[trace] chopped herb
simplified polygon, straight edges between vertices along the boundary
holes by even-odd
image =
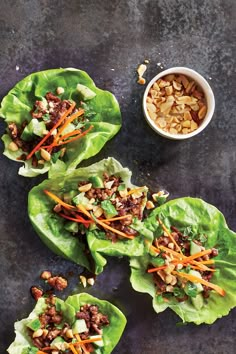
[[[53,163],[57,163],[56,162],[60,156],[61,152],[62,151],[58,151],[58,152],[52,154],[51,159]]]
[[[50,120],[50,115],[47,113],[43,115],[42,118],[44,122],[49,122]]]
[[[189,296],[192,297],[196,297],[198,293],[198,289],[196,284],[191,282],[187,282],[184,288],[185,293]]]
[[[179,298],[183,298],[185,295],[185,294],[184,290],[178,287],[174,287],[173,292],[174,296]]]

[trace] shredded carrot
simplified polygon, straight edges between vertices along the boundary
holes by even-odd
[[[173,237],[171,233],[160,219],[158,217],[158,221],[164,231],[165,232],[166,232],[168,236],[174,244],[178,250],[181,254],[182,256],[183,254],[180,247],[179,246]]]
[[[184,259],[183,261],[184,263],[187,262],[194,260],[197,258],[199,258],[205,255],[207,255],[211,253],[212,251],[211,249],[207,249],[207,250],[202,251],[194,254],[185,258]]]
[[[64,113],[60,118],[58,121],[49,132],[33,149],[27,156],[26,159],[28,160],[32,157],[35,152],[39,150],[42,145],[51,135],[54,130],[59,126],[60,126],[63,121],[73,110],[75,106],[75,103],[73,102],[69,109],[66,111]]]
[[[37,354],[49,354],[44,352],[44,351],[39,350],[38,349]],[[43,350],[53,350],[53,348],[51,347],[45,347],[47,348],[43,348]]]
[[[81,340],[77,342],[72,343],[75,345],[78,344],[82,345],[80,344],[86,344],[95,342],[103,340],[102,339],[102,337],[97,337],[99,338],[94,338],[83,340]]]
[[[170,254],[176,257],[177,257],[177,258],[182,260],[185,256],[182,254],[182,255],[179,253],[167,247],[161,245],[159,246],[158,246],[160,250],[166,251],[165,252]]]
[[[78,354],[77,350],[75,349],[73,344],[70,344],[69,346],[71,350],[74,354]]]
[[[75,222],[84,224],[84,225],[87,229],[92,222],[91,220],[86,220],[81,217],[77,216],[79,217],[74,218],[66,215],[62,213],[57,214],[64,218]]]
[[[92,130],[94,126],[92,124],[89,128],[82,133],[73,138],[69,139],[70,140],[61,141],[53,145],[54,146],[58,146],[73,142],[74,141],[81,138],[91,131]],[[64,136],[62,136],[61,139],[64,139]]]
[[[75,130],[64,135],[63,134],[63,139],[66,139],[67,138],[81,133],[81,130],[79,129],[77,130]]]
[[[120,231],[113,228],[108,225],[97,219],[96,218],[96,223],[100,225],[105,229],[107,229],[121,236],[126,238],[133,239],[134,237],[135,236],[128,235]],[[80,204],[76,207],[80,210],[87,216],[92,220],[94,221],[94,220],[90,213],[86,210],[84,206]]]
[[[45,191],[43,192],[56,202],[61,205],[66,209],[69,210],[74,210],[77,208],[73,206],[62,201],[61,199],[51,192],[47,190],[43,190]]]
[[[204,271],[215,272],[216,270],[212,268],[206,268],[208,269],[203,268],[198,265],[194,265],[190,263],[188,265],[193,269],[199,270],[200,271]]]
[[[79,344],[83,350],[85,354],[89,354],[89,353],[86,348],[84,344],[82,343],[80,344]],[[79,343],[80,341],[81,343],[81,339],[79,335],[80,334],[75,334],[75,336]]]
[[[213,264],[216,262],[212,259],[208,259],[210,260],[202,261],[200,261],[198,262],[204,265]]]
[[[168,248],[169,247],[161,246],[161,245],[159,246],[160,250],[164,250],[165,252],[170,254],[178,258],[177,260],[173,259],[174,262],[175,260],[177,264],[179,263],[183,264],[185,263],[185,259],[189,258],[187,256],[181,255],[177,252],[173,250]],[[207,271],[211,271],[211,268],[209,268],[203,264],[195,260],[190,260],[189,263],[196,265],[203,270]]]
[[[225,296],[225,291],[217,285],[209,282],[203,279],[196,276],[192,275],[186,273],[173,271],[172,274],[176,275],[177,276],[182,277],[194,283],[200,283],[208,287],[213,289],[219,294],[222,296]]]
[[[105,219],[98,219],[103,222],[108,222],[120,220],[127,219],[125,218],[130,217],[130,214],[127,215],[118,217],[117,217]]]
[[[148,269],[148,271],[146,272],[151,273],[164,269],[165,269],[169,266],[168,265],[164,265],[159,267]]]
[[[151,250],[159,254],[160,252],[160,250],[159,250],[154,246],[150,244],[150,241],[149,243],[146,239],[145,242],[148,246],[149,246]]]
[[[86,209],[82,204],[78,204],[80,205],[77,205],[77,208],[90,219],[94,222],[94,220],[92,216]]]
[[[140,191],[146,187],[144,186],[142,187],[140,187],[132,189],[128,192],[127,191],[127,196],[137,192]]]
[[[55,140],[57,140],[60,136],[63,130],[65,130],[66,127],[74,120],[83,114],[84,114],[84,110],[82,109],[79,110],[79,111],[70,116],[59,130],[57,134],[55,136]]]
[[[99,220],[95,221],[105,229],[107,229],[123,237],[130,239],[134,239],[134,236],[133,235],[129,235],[122,232],[111,227],[105,223],[104,223]]]

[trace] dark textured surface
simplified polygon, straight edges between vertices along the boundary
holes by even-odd
[[[29,0],[7,1],[1,0],[0,23],[0,97],[2,98],[14,84],[29,73],[49,68],[66,67],[76,67],[87,71],[93,78],[98,86],[111,90],[118,98],[123,114],[123,129],[103,150],[100,154],[86,163],[93,162],[108,156],[114,156],[133,171],[133,181],[141,185],[145,183],[154,189],[163,187],[170,192],[172,198],[179,196],[198,196],[215,205],[224,213],[230,227],[235,230],[236,157],[235,146],[236,125],[235,108],[235,29],[236,0],[189,1],[173,0],[122,0],[104,1],[100,0],[45,1]],[[5,353],[7,347],[14,338],[13,322],[27,315],[34,304],[29,295],[29,287],[37,282],[40,271],[47,268],[57,273],[72,274],[70,292],[77,285],[80,268],[55,256],[42,244],[29,223],[26,206],[28,190],[41,179],[27,179],[17,176],[18,165],[0,155],[1,204],[0,227],[0,334],[0,353]],[[133,292],[129,283],[129,270],[127,261],[112,259],[91,290],[93,294],[111,300],[123,309],[129,319],[126,331],[114,353],[127,354],[175,354],[179,353],[194,354],[235,354],[235,339],[236,329],[235,310],[211,326],[193,326],[177,327],[178,318],[169,310],[157,316],[152,309],[150,296]],[[161,70],[160,65],[165,68],[181,65],[195,69],[209,80],[216,97],[216,109],[212,122],[204,132],[188,141],[178,142],[166,140],[156,135],[147,125],[142,115],[141,102],[144,87],[136,85],[136,66],[146,58],[150,59],[147,75],[149,79]],[[0,131],[4,132],[4,126],[1,122]]]

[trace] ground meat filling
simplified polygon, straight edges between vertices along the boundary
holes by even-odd
[[[161,264],[164,265],[163,268],[153,273],[153,280],[157,288],[157,294],[162,296],[166,301],[170,295],[174,295],[176,299],[180,302],[188,300],[189,296],[182,291],[186,284],[188,280],[184,279],[179,280],[177,276],[171,274],[173,270],[179,270],[183,269],[183,265],[181,263],[176,265],[171,264],[171,253],[165,252],[164,251],[159,254],[158,258],[163,261]],[[171,235],[174,240],[179,248],[186,257],[190,256],[190,239],[189,235],[186,235],[181,232],[175,227],[171,225]],[[155,239],[153,246],[157,248],[163,246],[172,250],[178,252],[178,249],[167,234],[164,232],[160,237]],[[214,257],[218,255],[218,250],[215,248],[211,248],[211,253],[195,259],[195,261],[201,262],[210,260]],[[200,272],[202,279],[210,282],[212,277],[214,273],[210,271],[197,270]],[[195,237],[193,242],[200,247],[203,252],[205,249],[204,245],[207,239],[207,238],[204,234],[204,243],[199,237]],[[203,286],[203,290],[201,293],[204,298],[208,298],[210,293],[211,289],[205,285],[201,285]],[[156,265],[150,264],[148,269],[156,268]],[[212,269],[214,268],[213,264],[208,266]],[[166,265],[170,265],[166,268],[165,267]]]
[[[105,315],[99,312],[99,310],[98,306],[94,305],[87,304],[82,306],[81,305],[80,311],[76,313],[76,317],[79,319],[84,319],[86,323],[87,329],[88,327],[88,332],[83,332],[85,333],[80,334],[81,339],[86,339],[91,335],[98,335],[96,334],[102,335],[102,328],[109,325],[109,321],[108,316]]]
[[[45,133],[53,128],[60,118],[71,106],[72,102],[68,100],[62,100],[51,92],[48,92],[45,96],[44,100],[39,101],[39,100],[36,101],[33,108],[31,112],[31,116],[36,119],[40,122],[44,121],[46,128]],[[19,127],[14,123],[9,123],[8,128],[9,134],[13,142],[16,144],[18,148],[22,149],[23,154],[17,158],[21,160],[25,161],[27,156],[41,140],[42,138],[35,135],[32,140],[26,141],[21,138],[22,133],[24,129],[29,123],[26,119]],[[38,160],[42,160],[42,157],[37,158],[35,154],[32,157],[32,167],[39,167],[43,164],[38,164]],[[51,135],[44,143],[45,146],[52,144],[55,138]],[[55,153],[59,151],[61,147],[56,147],[52,148],[51,154]],[[76,107],[72,113],[79,111]],[[84,120],[84,118],[80,118],[80,122]]]
[[[132,194],[134,193],[129,194],[131,188],[127,188],[125,193],[119,190],[119,186],[124,184],[120,177],[112,175],[110,177],[107,173],[103,173],[103,180],[104,188],[94,188],[89,181],[83,181],[78,184],[78,189],[84,186],[90,185],[90,188],[84,192],[84,195],[89,202],[89,207],[87,204],[86,208],[91,212],[99,219],[107,219],[104,210],[102,210],[102,202],[108,200],[112,205],[117,213],[113,218],[126,216],[127,217],[120,220],[109,221],[109,226],[126,234],[126,235],[135,236],[139,233],[131,227],[135,217],[141,221],[143,218],[143,211],[146,197],[145,192],[140,191],[138,195]],[[107,229],[102,228],[102,226],[95,224],[98,228],[105,232],[107,238],[114,242],[120,239],[124,240],[123,237]],[[58,203],[52,210],[58,214],[63,214],[67,216],[73,216],[73,212],[69,211]],[[96,210],[100,208],[100,213],[98,217],[96,214]],[[85,219],[87,219],[85,215],[81,214]],[[109,188],[105,187],[109,184]]]
[[[46,299],[47,307],[43,313],[39,315],[39,320],[41,324],[41,328],[35,332],[29,329],[29,335],[31,336],[33,343],[37,348],[42,349],[50,346],[51,342],[58,337],[62,337],[65,341],[63,350],[58,349],[56,354],[60,354],[65,352],[69,354],[73,354],[69,347],[69,344],[76,340],[72,332],[72,327],[68,323],[64,322],[62,313],[56,310],[56,298],[53,296],[51,296]],[[87,304],[80,307],[80,311],[77,312],[75,320],[78,319],[84,319],[86,323],[88,330],[87,332],[81,333],[79,335],[80,339],[83,340],[88,338],[92,335],[102,335],[102,330],[104,326],[109,326],[109,321],[108,316],[101,313],[97,305]],[[92,343],[90,343],[85,345],[87,351],[92,352],[94,351],[94,347]]]

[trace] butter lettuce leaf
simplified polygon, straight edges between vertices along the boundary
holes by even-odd
[[[132,227],[141,233],[132,240],[120,239],[114,243],[107,239],[103,231],[96,229],[92,231],[86,230],[86,234],[76,237],[66,230],[64,226],[66,221],[52,211],[55,203],[42,192],[46,189],[59,196],[65,193],[73,191],[78,191],[78,182],[88,180],[91,176],[103,177],[104,172],[113,175],[120,176],[127,187],[134,188],[131,182],[131,172],[128,168],[124,168],[120,163],[113,158],[108,158],[87,167],[74,170],[73,172],[62,175],[56,178],[52,178],[44,181],[30,191],[28,199],[28,214],[34,228],[42,240],[53,252],[89,269],[97,274],[101,273],[106,263],[104,255],[115,256],[141,256],[144,252],[145,247],[144,238],[152,239],[152,233],[139,221],[133,222]],[[87,244],[90,254],[86,252],[85,244]],[[146,200],[143,201],[143,209],[145,205]]]
[[[46,93],[50,91],[55,94],[57,87],[63,87],[65,91],[59,97],[63,99],[73,99],[78,105],[83,98],[77,88],[78,83],[83,85],[93,91],[96,96],[86,101],[86,105],[85,109],[89,112],[87,117],[94,127],[89,133],[80,139],[68,144],[63,160],[65,162],[67,171],[73,170],[81,161],[97,154],[105,144],[109,140],[118,132],[121,126],[121,115],[118,102],[113,94],[107,91],[102,90],[96,87],[93,81],[86,72],[76,69],[68,68],[66,69],[53,69],[34,73],[28,76],[16,84],[14,88],[4,97],[1,103],[0,114],[7,124],[14,122],[19,126],[26,120],[29,122],[33,119],[30,113],[36,100],[42,100]],[[5,133],[2,139],[5,146],[4,155],[13,160],[19,162],[24,163],[24,166],[19,169],[19,174],[26,177],[33,177],[46,172],[55,166],[52,162],[48,163],[42,168],[33,168],[30,161],[24,162],[16,159],[24,152],[20,149],[16,152],[13,152],[8,148],[11,138]]]
[[[101,300],[89,294],[85,293],[81,293],[81,294],[69,296],[65,302],[68,305],[72,307],[77,311],[81,308],[79,307],[89,303],[98,306],[101,313],[108,316],[110,322],[110,326],[103,326],[103,334],[102,336],[104,344],[104,347],[101,347],[99,353],[104,354],[108,354],[112,352],[112,351],[119,341],[122,334],[126,325],[126,319],[123,313],[115,306],[109,302],[104,300]],[[97,351],[95,349],[95,354]]]
[[[104,347],[95,350],[94,353],[109,354],[118,343],[126,325],[126,319],[122,312],[118,308],[107,301],[101,300],[85,293],[71,296],[64,301],[56,297],[56,308],[61,311],[63,315],[63,321],[72,326],[76,319],[76,312],[80,310],[80,306],[90,303],[91,304],[98,305],[101,312],[109,317],[110,323],[109,327],[104,327],[103,332],[103,337]],[[40,298],[37,303],[34,309],[27,318],[20,320],[15,323],[15,340],[6,351],[10,354],[36,354],[38,350],[34,345],[30,336],[29,337],[27,326],[32,320],[37,319],[47,306],[45,302],[45,298]]]
[[[182,302],[177,302],[173,297],[169,299],[169,302],[161,302],[156,292],[152,275],[146,273],[147,268],[153,258],[151,254],[147,253],[141,257],[134,257],[130,260],[131,272],[131,284],[136,291],[150,294],[153,298],[153,304],[154,310],[158,313],[163,311],[168,307],[172,310],[185,322],[192,322],[196,324],[206,323],[210,324],[219,318],[228,314],[231,309],[236,306],[236,284],[235,280],[236,272],[236,233],[230,230],[227,225],[223,214],[216,208],[200,199],[187,197],[173,200],[155,209],[145,221],[146,226],[157,236],[160,235],[160,229],[156,220],[157,216],[162,220],[167,227],[174,226],[183,232],[185,228],[190,226],[193,233],[208,235],[205,247],[216,247],[219,252],[218,256],[214,257],[216,270],[211,280],[211,282],[216,284],[225,290],[226,295],[223,297],[211,290],[209,298],[205,300],[202,308],[198,311],[192,304],[190,300]]]

